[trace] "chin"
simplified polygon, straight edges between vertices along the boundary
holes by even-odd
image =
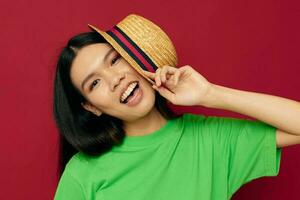
[[[135,119],[131,119],[130,121],[134,121],[138,119],[148,115],[149,114],[155,109],[155,90],[151,88],[147,88],[147,95],[144,96],[144,98],[141,103],[135,111],[132,112],[135,112]]]

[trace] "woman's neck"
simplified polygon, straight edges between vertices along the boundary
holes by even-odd
[[[158,110],[154,107],[154,109],[145,116],[135,121],[131,122],[124,122],[124,124],[125,134],[128,136],[138,136],[145,135],[160,129],[160,128],[166,124],[167,120],[162,116]]]

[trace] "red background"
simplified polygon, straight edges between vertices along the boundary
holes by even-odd
[[[82,32],[89,31],[87,24],[95,24],[104,30],[109,28],[130,13],[136,13],[148,18],[161,26],[173,40],[178,52],[180,66],[188,64],[195,68],[211,82],[232,88],[260,92],[300,100],[299,62],[300,29],[299,22],[300,14],[299,1],[269,0],[231,0],[223,1],[219,0],[169,1],[156,0],[144,2],[136,0],[118,1],[109,0],[105,1],[65,1],[59,0],[47,1],[16,0],[14,1],[0,1],[0,47],[1,68],[0,83],[1,95],[1,143],[0,147],[1,157],[0,166],[1,176],[0,199],[41,199],[45,200],[53,199],[58,180],[56,175],[58,148],[58,136],[52,116],[52,108],[53,76],[57,56],[61,47],[66,44],[67,40],[75,34]],[[284,148],[279,176],[258,179],[243,186],[235,195],[233,199],[299,199],[300,170],[299,146]],[[225,116],[246,117],[235,113],[199,107],[186,107],[174,106],[175,112],[191,112]]]

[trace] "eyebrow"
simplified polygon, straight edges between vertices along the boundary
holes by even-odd
[[[95,72],[93,72],[88,75],[86,77],[83,81],[81,85],[82,90],[84,90],[84,87],[86,83],[89,79],[95,75]],[[109,56],[114,50],[114,48],[111,48],[106,54],[104,57],[104,60],[103,58],[102,63],[106,61]]]

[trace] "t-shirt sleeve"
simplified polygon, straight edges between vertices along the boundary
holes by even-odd
[[[70,199],[75,200],[84,200],[85,198],[83,188],[77,180],[67,171],[65,171],[62,175],[58,184],[56,192],[54,198],[54,200],[66,200]]]
[[[205,123],[212,137],[214,151],[218,154],[224,164],[224,166],[227,170],[228,192],[229,198],[244,184],[254,179],[265,176],[275,176],[279,173],[281,154],[281,148],[276,148],[276,128],[263,122],[245,119],[241,119],[225,117],[217,117],[211,116],[206,118]]]

